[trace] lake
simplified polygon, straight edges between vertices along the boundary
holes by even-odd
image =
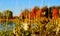
[[[15,24],[11,22],[10,22],[6,25],[4,25],[4,22],[0,22],[0,31],[3,31],[5,29],[7,31],[9,31],[14,30]]]

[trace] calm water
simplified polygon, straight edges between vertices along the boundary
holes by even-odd
[[[7,31],[14,30],[14,28],[15,24],[13,23],[9,23],[6,25],[3,24],[5,23],[0,23],[0,31],[4,30],[5,28],[6,30]]]

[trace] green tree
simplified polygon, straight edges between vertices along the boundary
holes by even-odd
[[[3,16],[3,15],[0,11],[0,18],[4,17]]]
[[[3,17],[5,17],[8,18],[6,17],[11,18],[13,16],[12,13],[13,12],[9,10],[5,10],[4,12],[3,10]]]

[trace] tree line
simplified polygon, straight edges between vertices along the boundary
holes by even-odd
[[[26,9],[22,11],[21,12],[19,16],[20,17],[24,18],[22,19],[28,18],[32,19],[33,18],[39,18],[44,16],[46,17],[53,18],[51,17],[56,18],[58,18],[56,17],[60,15],[60,6],[55,6],[49,7],[45,6],[41,8],[40,8],[36,6],[34,8],[30,10]],[[2,12],[0,12],[0,18],[12,18],[13,16],[13,14],[11,10],[6,10]]]
[[[8,10],[3,10],[5,11],[0,12],[0,18],[12,18],[13,14],[12,11]]]
[[[20,15],[20,17],[21,15],[23,19],[26,18],[31,18],[29,19],[35,18],[46,17],[49,18],[47,17],[51,18],[54,18],[55,19],[59,17],[60,15],[60,6],[55,6],[49,7],[45,6],[41,8],[40,8],[36,6],[34,8],[29,11],[28,9],[27,9],[23,11],[22,12]],[[28,15],[29,14],[29,17],[28,16]],[[27,12],[28,12],[30,13],[28,13]]]

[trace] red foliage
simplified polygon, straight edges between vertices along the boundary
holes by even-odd
[[[42,16],[43,14],[42,15],[43,12],[41,8],[40,10],[38,10],[36,14],[36,18],[38,18]]]
[[[35,13],[40,9],[36,7],[34,7],[31,12],[30,14],[30,18],[35,18],[33,17],[37,14]]]
[[[55,20],[58,16],[58,12],[59,12],[57,8],[53,9],[52,10],[52,18],[53,16]]]

